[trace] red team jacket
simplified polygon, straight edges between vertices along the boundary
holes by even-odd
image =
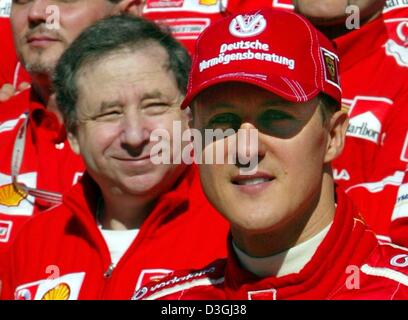
[[[12,174],[11,170],[13,154],[17,144],[17,135],[28,117],[26,136],[23,140],[24,144],[24,150],[22,150],[21,165],[18,176],[18,182],[30,187],[58,193],[63,193],[70,189],[83,173],[84,166],[81,158],[73,153],[66,138],[65,128],[59,123],[55,114],[46,110],[42,104],[36,99],[31,90],[26,90],[1,105],[5,107],[0,114],[0,139],[1,143],[0,154],[0,280],[1,278],[1,265],[4,261],[3,255],[21,227],[29,218],[48,209],[54,205],[15,189],[12,183]]]
[[[408,55],[402,39],[397,38],[401,35],[402,26],[401,21],[394,21],[388,22],[388,32],[382,16],[370,23],[341,37],[336,40],[340,58],[340,72],[343,91],[343,108],[349,111],[350,122],[347,132],[345,149],[340,157],[334,161],[334,172],[337,183],[343,187],[360,209],[370,227],[380,235],[388,237],[390,233],[391,216],[396,199],[397,188],[401,183],[408,159],[408,117],[406,116],[408,103]],[[408,235],[405,241],[400,244],[408,245]],[[394,29],[394,38],[389,37]]]
[[[55,293],[60,299],[130,299],[136,290],[149,281],[156,280],[174,270],[182,268],[198,268],[226,255],[226,239],[228,227],[226,222],[208,203],[201,189],[197,168],[191,165],[173,190],[161,196],[155,209],[147,218],[134,241],[116,267],[112,271],[110,254],[95,220],[96,204],[101,191],[86,173],[82,180],[65,195],[63,205],[43,214],[39,215],[28,221],[15,241],[11,251],[11,264],[8,270],[3,297],[9,299],[44,299]]]
[[[280,277],[259,278],[241,268],[230,247],[228,260],[219,260],[203,269],[197,271],[177,272],[157,282],[153,282],[139,289],[132,298],[139,300],[165,299],[184,300],[215,299],[252,300],[316,299],[382,299],[386,300],[403,299],[408,299],[408,249],[402,248],[387,242],[383,243],[378,240],[372,231],[368,228],[343,192],[337,192],[338,204],[334,220],[330,230],[312,258],[300,272]]]
[[[288,9],[292,9],[291,0],[259,0],[255,1],[251,0],[169,0],[165,1],[161,0],[146,0],[146,4],[144,8],[143,16],[149,19],[169,27],[175,37],[184,44],[188,51],[192,54],[194,50],[195,41],[202,31],[211,24],[217,20],[223,17],[240,12],[250,11],[259,8],[272,6],[277,8]]]

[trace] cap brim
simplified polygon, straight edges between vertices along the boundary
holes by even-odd
[[[201,83],[201,84],[193,89],[185,98],[181,105],[182,110],[183,109],[187,108],[196,97],[199,94],[210,87],[223,83],[234,82],[238,82],[250,84],[260,87],[273,93],[281,97],[286,100],[296,103],[306,102],[311,100],[317,96],[320,92],[318,89],[313,86],[307,84],[296,82],[278,77],[265,81],[255,77],[241,76],[235,75],[227,76],[223,75]]]

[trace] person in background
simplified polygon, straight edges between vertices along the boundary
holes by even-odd
[[[408,61],[406,53],[406,40],[390,37],[390,24],[388,31],[382,14],[385,4],[385,0],[356,0],[352,1],[340,0],[333,1],[319,0],[294,0],[295,11],[305,16],[320,30],[336,43],[340,60],[340,76],[342,80],[343,97],[342,101],[343,109],[349,113],[350,121],[346,135],[346,144],[344,152],[333,164],[336,183],[343,187],[358,207],[366,221],[383,241],[390,241],[390,233],[402,233],[396,230],[391,231],[392,211],[397,198],[397,190],[402,181],[408,158],[408,118],[405,114],[408,103]],[[408,236],[392,239],[399,244],[408,246]],[[404,28],[399,27],[401,22],[392,26],[399,30],[402,37]]]

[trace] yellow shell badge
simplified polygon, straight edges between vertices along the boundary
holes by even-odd
[[[5,184],[7,185],[0,186],[0,205],[11,207],[18,206],[21,202],[21,201],[27,197],[27,194],[22,191],[17,189],[13,184]]]
[[[199,4],[202,5],[209,5],[207,6],[216,5],[218,1],[219,0],[199,0]]]
[[[70,296],[71,291],[69,285],[65,283],[61,283],[56,286],[45,293],[41,300],[68,300]]]

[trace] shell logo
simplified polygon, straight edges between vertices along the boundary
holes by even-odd
[[[21,190],[19,190],[12,184],[5,184],[7,185],[0,186],[0,205],[11,207],[18,207],[21,202],[21,201],[27,197],[27,193]]]
[[[68,300],[70,296],[71,291],[69,285],[65,283],[61,283],[56,286],[45,293],[41,300]]]
[[[219,0],[199,0],[199,4],[202,5],[208,5],[206,6],[216,5],[218,1]]]

